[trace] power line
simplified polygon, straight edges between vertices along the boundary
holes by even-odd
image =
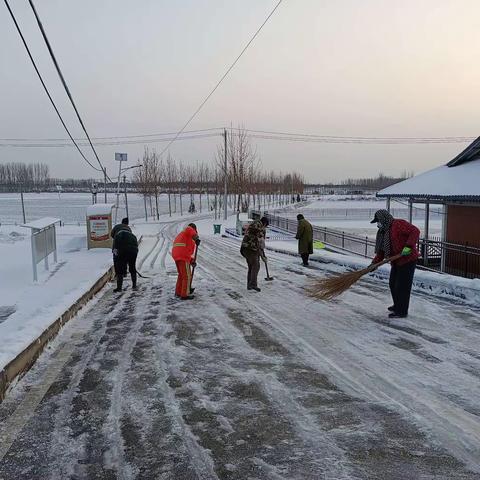
[[[246,132],[284,136],[305,137],[329,139],[374,140],[393,140],[400,141],[405,140],[405,141],[428,140],[436,141],[440,140],[451,141],[470,141],[478,137],[462,136],[453,136],[431,137],[382,137],[348,136],[326,135],[293,132],[287,132],[269,131],[261,130],[245,129]]]
[[[71,143],[0,143],[0,148],[4,147],[19,148],[54,148],[71,147]],[[123,145],[144,144],[159,143],[171,141],[174,137],[168,137],[166,138],[147,139],[126,141],[120,142],[116,141],[106,142],[94,142],[94,145],[99,146],[112,146]],[[202,134],[198,135],[184,136],[177,138],[178,141],[189,140],[203,138],[220,137],[221,133],[212,133],[208,134]],[[88,143],[78,143],[82,146],[88,146]]]
[[[75,140],[71,134],[62,117],[41,75],[39,71],[24,37],[13,12],[10,7],[8,0],[3,0],[15,25],[17,31],[21,39],[29,57],[32,64],[43,87],[56,113],[69,137],[79,152],[82,157],[90,167],[97,171],[100,171],[88,160],[79,147]]]
[[[174,139],[164,148],[160,154],[160,157],[171,146],[190,123],[200,111],[217,89],[249,47],[250,45],[258,35],[264,26],[275,12],[282,2],[284,0],[279,0],[276,5],[263,22],[254,34],[234,61],[226,71],[211,91],[203,101],[176,135]]]
[[[313,143],[338,144],[390,145],[430,144],[440,144],[463,143],[471,142],[472,140],[468,138],[461,137],[453,139],[441,138],[413,138],[409,140],[395,137],[382,139],[378,138],[367,138],[359,139],[351,137],[318,137],[296,136],[273,135],[250,133],[250,138],[296,142]]]
[[[32,9],[35,16],[36,20],[45,42],[60,79],[67,94],[74,109],[78,119],[91,147],[98,162],[106,177],[106,169],[102,164],[94,147],[80,115],[74,101],[54,54],[51,46],[45,31],[36,10],[32,0],[29,0],[29,3]]]
[[[91,137],[92,140],[105,140],[137,138],[146,137],[158,137],[170,135],[174,135],[178,132],[174,132],[158,133],[147,134],[129,135],[121,136],[99,137]],[[29,141],[44,142],[63,141],[68,140],[65,138],[3,138],[5,139],[0,139],[0,141],[10,141],[14,142]],[[216,127],[212,128],[195,130],[184,131],[183,134],[187,134],[209,132],[214,131],[223,132],[224,127]],[[83,141],[88,140],[85,138],[77,138],[76,141]]]
[[[464,143],[473,141],[476,137],[462,136],[427,137],[380,137],[374,136],[370,137],[325,135],[302,133],[292,133],[247,129],[245,130],[253,138],[285,141],[300,142],[335,143],[340,144],[437,144]],[[102,137],[92,137],[94,145],[116,145],[140,143],[157,143],[167,141],[171,141],[176,137],[170,138],[159,138],[157,137],[176,136],[176,132],[168,132],[166,133],[142,134],[134,135]],[[68,139],[62,138],[3,138],[0,142],[9,142],[9,146],[22,146],[21,142],[60,142]],[[221,134],[226,127],[218,127],[214,128],[185,131],[180,135],[210,132],[217,132],[212,134],[214,136]],[[104,140],[118,140],[110,143],[104,142]],[[83,141],[88,140],[85,138],[78,138],[77,141]],[[186,138],[179,135],[177,139]],[[187,138],[196,138],[193,135]],[[64,146],[58,144],[53,146]],[[234,130],[232,135],[236,135]],[[51,146],[46,144],[43,146]]]

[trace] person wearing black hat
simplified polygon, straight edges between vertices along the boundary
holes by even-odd
[[[130,232],[131,232],[131,229],[129,225],[129,221],[128,217],[124,217],[126,218],[123,218],[120,224],[115,225],[112,229],[111,234],[110,233],[112,240],[118,232],[122,230],[126,230]]]
[[[375,254],[376,254],[371,264],[380,262],[385,258],[391,257],[401,254],[401,258],[391,262],[391,269],[389,281],[389,285],[393,301],[393,305],[388,308],[390,318],[405,318],[408,314],[412,284],[417,260],[419,256],[417,249],[417,245],[420,232],[418,228],[410,223],[402,219],[395,219],[387,210],[381,209],[376,212],[373,219],[370,223],[376,223],[378,228],[376,237]]]
[[[298,224],[296,236],[295,238],[298,240],[298,253],[300,254],[304,266],[308,266],[309,255],[313,253],[313,228],[311,224],[306,220],[302,214],[298,214],[297,217]]]

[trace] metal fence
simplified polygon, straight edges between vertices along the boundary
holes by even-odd
[[[309,220],[314,221],[333,219],[337,220],[346,219],[357,219],[361,220],[368,219],[372,219],[378,208],[312,208],[306,207],[304,210],[308,215]],[[409,210],[406,208],[392,208],[390,211],[395,218],[409,219]],[[412,218],[417,219],[424,219],[425,215],[425,210],[413,208],[412,213]],[[436,209],[432,209],[430,212],[430,219],[443,219],[443,212]],[[287,212],[282,212],[282,216],[293,219],[295,219],[297,212]],[[273,215],[277,214],[277,210],[270,210]]]
[[[421,267],[468,278],[480,278],[480,248],[475,246],[456,244],[442,241],[438,238],[433,237],[428,239],[420,238],[417,246],[420,256],[418,263]],[[314,240],[319,240],[329,246],[339,250],[368,258],[374,258],[375,241],[366,236],[364,237],[320,226],[313,226]],[[271,225],[291,233],[295,233],[297,229],[297,219],[290,218],[264,213]],[[261,212],[250,211],[252,218],[261,216]]]

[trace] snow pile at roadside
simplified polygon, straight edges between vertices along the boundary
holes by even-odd
[[[447,274],[433,272],[417,269],[414,280],[413,291],[425,291],[432,294],[432,295],[458,299],[463,303],[475,306],[480,306],[480,279],[468,279]],[[340,272],[350,269],[363,269],[371,263],[371,259],[361,258],[323,250],[316,250],[316,252],[310,257],[312,261],[329,264],[329,268]],[[267,241],[266,248],[282,253],[293,254],[297,255],[297,245],[296,241]],[[388,281],[390,269],[389,265],[384,265],[375,272],[370,275],[383,280]]]

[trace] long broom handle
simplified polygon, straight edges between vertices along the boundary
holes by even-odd
[[[264,250],[262,250],[263,255],[261,257],[263,262],[264,262],[266,269],[267,278],[271,278],[270,277],[268,269],[268,265],[265,254]]]
[[[399,259],[403,256],[400,252],[400,254],[386,258],[378,263],[372,264],[368,267],[365,269],[369,272],[371,272],[377,269],[381,266],[392,261],[394,261]]]
[[[196,263],[198,251],[198,245],[196,245],[195,253],[193,261],[194,265],[195,264],[192,268],[191,280],[190,285],[190,289],[192,284],[195,270],[196,266]]]

